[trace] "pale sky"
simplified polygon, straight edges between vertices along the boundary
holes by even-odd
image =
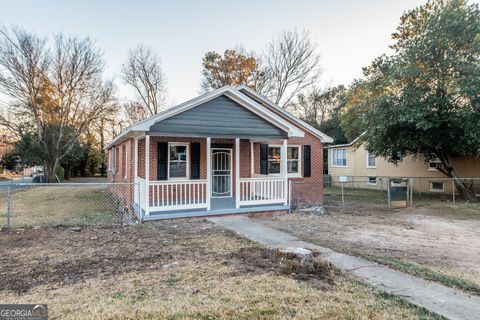
[[[0,0],[0,24],[6,26],[15,25],[42,35],[49,35],[61,31],[67,34],[92,37],[104,52],[104,57],[107,63],[106,77],[117,77],[120,98],[131,97],[132,93],[118,78],[121,65],[126,59],[128,50],[140,43],[150,46],[160,55],[167,80],[169,103],[180,103],[199,94],[201,74],[201,60],[206,52],[214,50],[219,52],[240,45],[249,50],[261,52],[269,41],[279,32],[295,28],[308,30],[319,46],[319,51],[323,57],[322,64],[325,71],[321,84],[348,84],[362,75],[362,67],[367,66],[375,58],[383,53],[389,53],[388,45],[392,43],[391,36],[399,22],[402,13],[425,2],[414,0],[319,1],[307,0],[207,1],[150,1],[144,0],[128,1],[64,1],[44,0],[40,1]]]

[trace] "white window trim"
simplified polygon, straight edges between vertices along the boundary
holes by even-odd
[[[430,192],[444,192],[445,184],[442,180],[442,182],[438,181],[431,181],[430,180],[429,185]],[[442,187],[441,191],[440,189],[433,189],[433,183],[442,183]]]
[[[167,165],[168,169],[168,180],[190,180],[190,143],[186,142],[169,142],[168,145],[168,159],[167,157],[168,163]],[[170,177],[170,147],[173,146],[186,146],[187,155],[186,164],[186,177]]]
[[[129,161],[128,154],[129,156],[130,148],[130,143],[127,143],[125,147],[125,174],[124,179],[127,179],[128,175]]]
[[[298,168],[299,172],[297,173],[288,173],[287,171],[287,176],[293,178],[299,178],[303,177],[302,174],[302,145],[287,145],[287,155],[288,157],[288,147],[297,147],[298,149],[298,156],[299,154],[298,161]],[[283,176],[283,174],[282,170],[283,166],[281,165],[281,172],[279,173],[268,173],[268,175],[260,174],[255,174],[251,176],[259,176],[257,177],[266,176],[279,177]],[[270,144],[269,143],[268,147],[276,147],[280,148],[280,155],[282,156],[282,145]],[[282,161],[282,157],[281,156],[280,163],[280,165]],[[288,162],[288,158],[287,157],[287,162]]]
[[[375,165],[373,166],[369,166],[369,158],[370,152],[366,151],[366,168],[371,169],[376,169],[377,167],[377,157],[374,158],[375,162]]]
[[[436,163],[441,165],[441,161],[439,160],[435,160],[433,161],[429,161],[428,164],[428,171],[439,171],[437,170],[439,169],[435,168],[430,167],[431,162],[432,163]]]
[[[112,150],[112,163],[111,172],[114,174],[116,174],[116,165],[117,155],[117,150],[118,146],[114,146]]]
[[[282,176],[282,167],[283,169],[282,162],[282,145],[272,145],[268,144],[268,149],[272,148],[270,147],[279,148],[280,150],[280,161],[279,159],[280,165],[280,173],[272,173],[268,172],[268,176],[274,176],[272,177],[278,176]],[[270,159],[268,159],[268,169],[269,167]],[[268,158],[269,156],[269,149],[268,151]]]
[[[108,169],[110,172],[114,172],[114,162],[115,152],[115,148],[114,146],[111,150],[110,148],[109,157],[109,165]]]
[[[302,146],[300,145],[287,145],[287,163],[288,161],[288,149],[289,147],[298,148],[298,172],[296,173],[287,173],[288,177],[302,177],[302,155],[301,157],[302,151]],[[288,165],[287,167],[287,171],[288,171]]]
[[[331,158],[332,167],[339,168],[346,168],[348,165],[347,153],[347,149],[345,148],[341,148],[337,149],[332,149]],[[345,150],[345,159],[346,165],[335,165],[333,159],[334,161],[334,151]]]
[[[378,178],[376,177],[367,177],[367,185],[373,185],[371,186],[377,185]],[[370,182],[370,178],[375,178],[375,183]]]

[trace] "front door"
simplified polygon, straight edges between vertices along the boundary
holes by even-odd
[[[213,198],[217,198],[232,197],[231,189],[232,191],[232,162],[231,157],[232,149],[212,149],[211,160],[211,164],[212,188],[211,193]]]

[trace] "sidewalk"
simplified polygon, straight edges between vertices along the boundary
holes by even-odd
[[[322,256],[338,268],[348,272],[368,284],[389,293],[402,297],[411,302],[426,309],[450,319],[461,320],[480,319],[480,298],[439,284],[421,279],[380,265],[363,259],[344,254],[338,253],[327,248],[302,241],[290,235],[260,224],[246,217],[230,217],[210,218],[209,220],[233,231],[251,240],[267,246],[280,249],[291,248],[302,248],[320,252]]]

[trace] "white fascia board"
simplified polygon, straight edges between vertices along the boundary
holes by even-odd
[[[345,144],[340,144],[327,146],[324,148],[328,149],[344,147],[348,147],[352,146],[357,143],[357,141],[367,132],[363,132],[363,133],[359,135],[359,136],[349,143]]]
[[[288,132],[290,136],[301,137],[305,136],[303,132],[269,111],[264,109],[254,101],[239,92],[230,86],[225,86],[176,106],[161,112],[154,116],[144,120],[132,126],[132,130],[139,131],[148,131],[151,126],[156,123],[188,110],[194,107],[202,104],[219,96],[224,95],[228,97],[273,124]]]
[[[114,144],[118,143],[120,140],[125,139],[127,134],[131,132],[148,132],[153,124],[161,121],[190,109],[222,95],[225,95],[271,123],[282,129],[288,133],[289,137],[304,137],[304,132],[289,123],[263,107],[253,100],[230,86],[224,86],[224,87],[217,89],[173,107],[162,111],[155,115],[134,124],[125,130],[111,141],[105,148],[109,148]]]
[[[240,92],[232,88],[233,89],[225,93],[225,95],[248,109],[266,120],[271,123],[283,129],[289,133],[289,137],[304,137],[304,132],[289,123],[273,113],[271,111],[267,110],[252,99],[244,95]]]
[[[262,95],[245,85],[242,85],[235,88],[239,92],[243,89],[247,91],[261,100],[284,115],[288,118],[297,123],[306,129],[326,143],[333,143],[334,139],[315,128],[310,125],[274,103]]]
[[[133,131],[130,126],[118,135],[107,144],[103,149],[107,150],[119,144],[128,139],[133,138],[137,138],[145,135],[145,132]]]

